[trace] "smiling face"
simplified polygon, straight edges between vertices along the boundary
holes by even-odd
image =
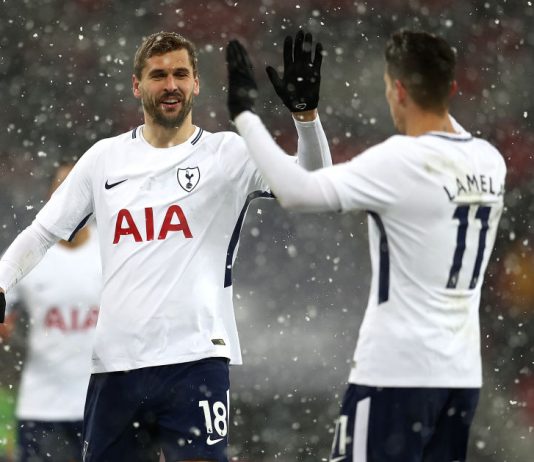
[[[187,50],[183,48],[150,57],[146,61],[140,77],[133,76],[133,88],[134,96],[141,100],[146,122],[153,122],[165,128],[179,128],[187,118],[191,118],[191,111],[193,104],[193,98],[199,94],[199,80],[195,73]]]

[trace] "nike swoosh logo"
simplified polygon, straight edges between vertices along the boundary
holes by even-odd
[[[225,438],[214,439],[216,440],[211,440],[211,438],[212,437],[208,436],[206,442],[208,445],[212,445],[216,444],[224,439]]]
[[[111,183],[110,185],[106,179],[105,188],[105,189],[109,190],[110,189],[128,180],[129,179],[126,179],[119,181],[115,183]]]
[[[338,457],[330,459],[329,462],[338,462],[343,460],[346,459],[346,456],[340,456],[342,457]]]

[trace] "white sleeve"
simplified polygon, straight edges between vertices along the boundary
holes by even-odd
[[[49,232],[35,221],[34,222],[18,235],[18,236],[8,248],[0,260],[0,287],[6,292],[10,290],[15,284],[33,269],[46,253],[49,248],[60,239]]]
[[[319,117],[311,121],[299,121],[293,118],[298,134],[298,147],[297,151],[298,163],[307,170],[314,170],[332,165],[332,160],[328,142]]]
[[[317,172],[323,179],[328,181],[335,190],[339,198],[342,211],[365,210],[381,213],[386,212],[403,198],[419,180],[416,173],[411,167],[405,152],[410,152],[401,137],[395,136],[370,148],[345,163],[336,165],[327,169],[322,169]]]
[[[92,177],[97,168],[96,162],[98,154],[98,142],[81,157],[63,182],[53,194],[50,199],[36,216],[36,220],[47,230],[60,238],[68,241],[72,239],[76,232],[83,227],[94,212]]]
[[[245,140],[248,152],[254,160],[263,177],[282,206],[291,209],[311,212],[340,210],[340,203],[335,190],[329,181],[318,176],[316,172],[308,172],[299,165],[278,146],[262,123],[259,117],[249,111],[245,111],[235,118],[235,122],[239,132]]]
[[[237,134],[229,131],[224,137],[217,151],[217,157],[218,163],[228,181],[232,184],[236,191],[245,195],[258,191],[267,191],[268,187],[254,163],[251,159],[247,152],[247,146],[242,137]]]

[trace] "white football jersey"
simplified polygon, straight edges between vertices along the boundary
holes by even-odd
[[[155,148],[144,139],[141,126],[133,131],[97,142],[78,162],[68,177],[36,217],[37,222],[57,236],[67,239],[88,216],[95,215],[99,235],[103,269],[103,289],[93,357],[93,372],[108,372],[192,361],[208,357],[228,357],[235,365],[242,362],[232,302],[231,272],[246,208],[252,198],[270,195],[248,154],[243,139],[233,132],[208,133],[199,128],[182,144],[167,148]]]
[[[51,248],[41,262],[8,295],[8,301],[21,303],[27,313],[29,324],[26,355],[17,400],[16,414],[19,419],[54,421],[82,419],[91,366],[91,357],[101,289],[101,269],[96,229],[91,229],[91,235],[88,241],[77,248],[69,249],[57,244]]]
[[[506,167],[501,154],[488,143],[465,132],[458,134],[431,132],[419,137],[395,136],[357,156],[352,161],[316,172],[329,180],[336,190],[344,211],[359,209],[368,211],[372,280],[368,305],[360,331],[349,382],[372,386],[417,387],[479,387],[481,383],[480,339],[478,314],[483,277],[495,240],[498,224],[503,208],[503,198]]]

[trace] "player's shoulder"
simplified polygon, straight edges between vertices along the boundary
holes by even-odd
[[[137,128],[120,134],[100,139],[93,144],[85,153],[82,157],[87,161],[107,154],[120,152],[137,141]]]
[[[391,136],[383,141],[376,146],[381,148],[380,149],[385,151],[388,150],[393,150],[398,151],[398,147],[412,147],[414,144],[414,138],[409,136],[397,134]]]
[[[480,147],[480,149],[486,152],[490,155],[494,156],[504,162],[504,158],[502,154],[497,147],[487,140],[479,137],[473,137],[473,141]]]
[[[244,139],[236,133],[231,131],[226,131],[210,132],[204,131],[202,136],[199,140],[198,145],[198,149],[208,150],[214,153],[224,152],[225,157],[236,155],[238,156],[244,152],[246,148],[246,145]]]
[[[210,132],[203,130],[202,143],[207,143],[215,146],[227,143],[245,143],[242,137],[236,133],[231,131],[226,131]]]
[[[126,145],[138,143],[140,135],[139,133],[140,127],[135,128],[119,134],[104,138],[103,138],[96,142],[93,146],[98,149],[103,150],[116,147],[118,145]]]
[[[407,136],[399,135],[394,135],[372,146],[364,151],[359,157],[371,157],[377,158],[385,155],[390,160],[403,154],[404,153],[409,153],[413,151],[413,142]]]
[[[478,144],[480,142],[466,132],[455,134],[449,134],[434,132],[430,132],[419,136],[413,136],[398,134],[391,136],[383,141],[369,148],[358,157],[362,161],[367,161],[375,164],[383,162],[387,163],[389,167],[414,166],[426,165],[430,155],[452,155],[457,149],[450,149],[454,146],[459,147],[470,145],[469,149],[470,153],[473,149],[472,143]],[[475,150],[479,152],[491,149],[490,143],[484,143],[481,147],[477,146]]]
[[[417,138],[421,147],[418,151],[422,157],[426,157],[429,152],[433,152],[440,156],[463,162],[473,163],[485,170],[489,169],[504,174],[506,171],[506,164],[503,156],[497,148],[487,140],[473,135],[462,128],[462,131],[454,133],[436,132],[430,132]]]
[[[478,160],[489,164],[502,166],[505,170],[505,163],[504,158],[500,151],[489,141],[481,137],[475,136],[464,130],[460,132],[453,134],[444,133],[440,134],[433,134],[434,136],[421,137],[426,139],[427,144],[431,139],[436,143],[445,143],[446,147],[448,142],[455,144],[464,155],[470,157],[475,156]]]
[[[504,176],[506,175],[507,168],[504,156],[503,155],[498,148],[488,141],[484,139],[480,138],[475,138],[480,147],[481,157],[489,163],[495,168]]]
[[[397,135],[392,136],[382,143],[384,150],[389,150],[394,151],[408,155],[428,152],[428,150],[434,147],[437,149],[455,146],[460,147],[464,146],[471,152],[476,151],[502,159],[502,156],[498,149],[485,139],[477,137],[466,131],[458,133],[434,132],[429,132],[419,136]]]

